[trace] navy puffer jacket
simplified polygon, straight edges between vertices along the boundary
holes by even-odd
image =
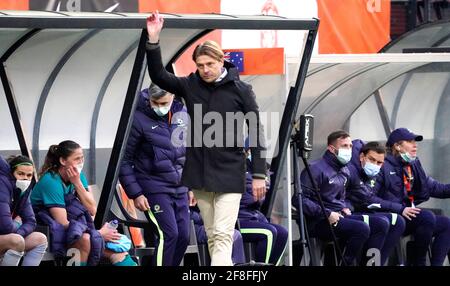
[[[386,158],[383,166],[377,179],[374,189],[381,198],[395,202],[402,205],[403,208],[410,205],[403,180],[404,168],[406,164],[399,156],[395,157],[389,154]],[[430,197],[441,198],[446,198],[450,197],[450,184],[442,184],[426,174],[418,158],[410,163],[412,172],[413,180],[412,194],[414,198],[415,205],[418,205],[423,202],[427,201]]]
[[[50,242],[50,251],[57,257],[64,257],[69,246],[78,241],[84,233],[88,233],[90,236],[90,251],[87,263],[88,266],[94,266],[98,264],[103,254],[104,248],[104,240],[100,233],[96,230],[91,216],[85,207],[84,207],[75,194],[68,194],[64,196],[67,214],[67,218],[69,222],[69,226],[66,230],[63,225],[57,222],[51,215],[48,208],[44,207],[35,206],[35,211],[40,222],[45,225],[49,226],[51,239]]]
[[[141,92],[137,109],[135,114],[131,131],[127,143],[125,154],[120,168],[119,179],[129,198],[133,199],[143,194],[156,193],[187,193],[187,188],[181,185],[181,177],[185,160],[185,143],[188,120],[186,110],[182,103],[174,100],[168,115],[161,117],[156,114],[150,106],[149,99],[148,90],[146,89]]]
[[[329,151],[326,151],[322,158],[314,161],[310,165],[312,176],[318,188],[325,207],[325,211],[328,218],[331,212],[336,212],[340,211],[344,208],[348,207],[345,200],[346,196],[346,189],[351,187],[350,172],[347,166],[342,164],[337,160],[336,156]],[[304,168],[300,176],[301,186],[303,193],[302,202],[305,215],[312,220],[319,220],[323,218],[321,209],[312,184],[306,171]],[[298,195],[295,193],[292,199],[292,204],[298,208]]]
[[[16,180],[11,174],[9,164],[4,159],[0,157],[0,235],[15,233],[25,237],[34,231],[36,224],[36,220],[30,203],[29,196],[31,188],[30,186],[22,195],[20,189],[16,188],[15,184]],[[23,223],[18,228],[13,220],[19,215]]]
[[[353,188],[348,188],[346,198],[351,204],[351,210],[356,211],[365,212],[372,211],[366,208],[372,204],[379,204],[380,208],[375,209],[378,211],[384,211],[400,213],[404,210],[404,206],[397,202],[383,199],[378,196],[374,189],[378,176],[372,177],[367,176],[363,169],[359,158],[361,150],[364,145],[363,141],[359,139],[353,140],[352,159],[348,166],[350,173],[350,180],[357,183],[352,184]]]

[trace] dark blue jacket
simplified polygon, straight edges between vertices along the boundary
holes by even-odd
[[[170,125],[168,116],[161,117],[157,115],[149,105],[148,90],[143,90],[140,95],[138,106],[135,114],[124,157],[120,168],[119,179],[129,198],[133,199],[143,194],[156,193],[187,193],[187,188],[181,185],[181,177],[185,160],[185,145],[174,145],[171,140],[173,135],[178,141],[178,143],[184,142],[187,128],[187,115],[185,107],[179,101],[173,101],[170,112],[171,116],[171,121]]]
[[[11,175],[9,164],[4,159],[0,157],[0,235],[15,233],[25,237],[34,231],[36,225],[36,221],[29,198],[31,187],[22,194],[20,189],[16,188],[16,179]],[[13,219],[20,215],[23,224],[19,227],[17,227]]]
[[[350,183],[350,173],[347,166],[343,165],[337,160],[336,156],[327,150],[321,159],[313,161],[310,165],[312,176],[318,188],[322,198],[327,216],[329,216],[332,211],[337,212],[347,207],[345,200],[346,193],[346,189]],[[309,218],[313,220],[319,220],[324,218],[321,210],[320,205],[306,170],[305,168],[301,173],[300,178],[303,195],[302,199],[304,213]],[[295,193],[292,199],[293,205],[298,208],[298,197]]]
[[[81,238],[84,233],[88,233],[90,237],[91,246],[89,255],[87,265],[94,266],[98,264],[103,254],[104,248],[104,242],[103,238],[95,228],[91,215],[78,199],[75,194],[69,194],[64,196],[65,200],[68,222],[69,220],[69,225],[67,229],[62,225],[53,219],[47,208],[42,206],[41,207],[35,206],[35,211],[40,223],[49,226],[51,238],[50,245],[50,251],[57,257],[62,257],[66,256],[67,248]]]
[[[268,222],[265,216],[260,212],[260,208],[265,199],[257,201],[254,200],[252,186],[253,177],[252,176],[252,166],[251,161],[247,159],[246,185],[246,190],[243,194],[240,201],[240,206],[238,216],[239,220],[255,220],[261,222],[267,223]],[[266,188],[269,189],[270,187],[270,183],[269,179],[271,174],[267,174],[266,178]]]
[[[358,138],[352,141],[353,145],[352,152],[352,159],[348,166],[350,173],[350,181],[352,182],[347,190],[346,198],[353,211],[368,212],[367,206],[374,204],[380,204],[381,209],[376,209],[376,211],[386,211],[400,213],[403,211],[403,205],[398,203],[380,198],[375,192],[374,188],[378,176],[372,177],[367,176],[362,167],[359,158],[361,148],[364,146],[364,142]]]
[[[401,211],[410,204],[403,181],[404,167],[406,164],[399,156],[395,157],[391,154],[387,155],[383,166],[378,177],[374,188],[378,195],[382,198],[402,205],[403,207]],[[414,198],[414,203],[416,206],[423,202],[427,201],[431,197],[442,198],[446,198],[450,197],[450,184],[443,184],[438,182],[426,174],[418,158],[411,163],[410,162],[413,178],[412,194]]]

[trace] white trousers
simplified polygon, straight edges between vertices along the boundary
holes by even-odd
[[[211,259],[211,266],[232,266],[232,253],[233,235],[238,214],[242,194],[238,193],[221,193],[207,192],[203,190],[193,190],[204,224],[208,240],[208,247]]]

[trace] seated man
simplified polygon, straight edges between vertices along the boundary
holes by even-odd
[[[406,235],[414,234],[414,249],[415,251],[413,265],[420,266],[425,265],[427,251],[430,244],[432,249],[431,262],[431,266],[442,266],[450,247],[450,220],[447,216],[436,215],[429,210],[422,209],[415,207],[426,201],[431,197],[440,198],[450,198],[450,184],[444,184],[437,181],[427,174],[422,166],[420,161],[417,157],[417,152],[418,148],[417,141],[423,141],[423,136],[417,135],[405,128],[398,128],[391,132],[386,143],[388,154],[382,168],[373,188],[373,192],[383,199],[394,203],[396,207],[396,212],[406,218]]]
[[[279,265],[287,244],[288,235],[288,231],[281,225],[270,223],[264,215],[260,212],[260,208],[264,200],[265,199],[258,200],[256,196],[254,196],[252,188],[252,167],[248,141],[246,139],[245,146],[247,154],[246,190],[246,192],[242,195],[238,217],[240,225],[240,229],[244,242],[248,242],[255,243],[256,247],[256,262],[270,263],[275,265]],[[266,188],[270,188],[270,182],[268,178],[266,181]]]
[[[380,250],[381,257],[380,262],[383,266],[393,250],[400,240],[405,228],[405,220],[396,212],[396,203],[384,200],[378,197],[373,193],[371,188],[374,186],[376,178],[384,161],[386,152],[385,147],[376,142],[369,142],[365,145],[363,141],[359,140],[353,140],[353,154],[351,162],[348,166],[350,173],[351,180],[357,182],[351,185],[359,187],[347,189],[346,197],[352,208],[356,213],[368,216],[379,216],[387,218],[390,223],[389,231],[387,235],[383,246]]]
[[[306,170],[303,170],[300,177],[301,185],[304,194],[302,199],[303,209],[309,224],[311,235],[326,240],[332,240],[330,225],[332,226],[337,237],[345,246],[345,250],[343,254],[343,259],[348,266],[355,265],[356,260],[360,255],[364,247],[380,249],[383,245],[389,226],[387,219],[380,217],[371,217],[368,222],[365,217],[361,215],[353,215],[346,204],[346,190],[351,182],[350,179],[350,172],[347,166],[351,159],[352,153],[352,144],[350,136],[347,132],[339,130],[330,134],[327,139],[328,146],[326,151],[322,158],[312,162],[310,167],[312,175],[323,201],[325,208],[326,218],[324,216],[311,181]],[[298,198],[294,194],[293,202],[294,206],[298,208]]]

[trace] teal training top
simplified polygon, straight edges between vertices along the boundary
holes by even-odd
[[[65,184],[59,174],[48,171],[43,175],[33,189],[30,197],[32,205],[40,206],[44,206],[48,208],[54,207],[58,207],[65,208],[65,203],[64,196],[75,192],[75,186],[71,183]],[[80,173],[80,179],[84,187],[88,190],[88,183],[86,178],[83,172]]]

